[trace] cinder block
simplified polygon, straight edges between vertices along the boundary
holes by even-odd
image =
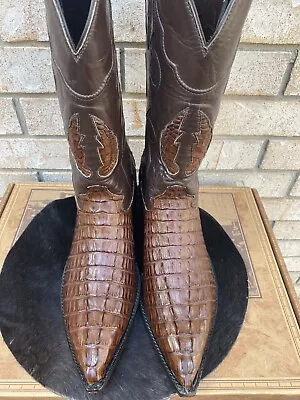
[[[277,95],[280,89],[283,77],[288,65],[293,60],[293,53],[290,51],[238,51],[233,65],[230,77],[226,91],[227,94],[242,95]]]
[[[145,2],[138,0],[112,0],[112,11],[113,16],[114,28],[115,40],[118,42],[145,42]]]
[[[142,139],[133,138],[129,138],[128,142],[134,157],[136,165],[136,168],[139,169],[140,167],[141,158],[144,148],[144,140]]]
[[[12,0],[4,0],[1,2],[0,13],[0,39],[7,42],[24,41],[47,41],[48,39],[45,14],[44,0],[20,0],[16,1]]]
[[[277,239],[286,240],[299,240],[300,238],[300,221],[292,221],[294,222],[288,221],[276,221],[274,227],[274,232]]]
[[[300,137],[299,139],[287,140],[271,140],[267,148],[261,167],[263,169],[275,169],[300,170]]]
[[[293,284],[298,286],[300,282],[299,283],[300,277],[300,270],[299,272],[297,271],[289,271],[290,276],[292,280]]]
[[[125,50],[125,92],[136,93],[146,93],[146,82],[145,59],[145,49],[132,49],[130,48]]]
[[[229,139],[223,140],[213,139],[209,149],[201,165],[201,169],[250,169],[255,167],[259,156],[262,145],[265,141],[261,140],[233,140]]]
[[[63,124],[60,112],[58,101],[56,98],[21,98],[20,100],[24,113],[26,120],[28,130],[29,134],[34,135],[63,135],[64,131]]]
[[[10,98],[0,98],[0,135],[13,134],[22,134],[22,131],[15,111],[13,105],[12,99]]]
[[[49,48],[19,47],[0,47],[0,93],[11,92],[38,93],[51,92],[55,91],[53,75],[52,74],[50,52]]]
[[[282,220],[295,221],[300,220],[300,199],[291,199],[284,198],[280,199],[262,199],[265,208],[268,216],[270,220]]]
[[[285,259],[285,263],[287,267],[288,270],[292,272],[300,272],[300,257],[286,257]]]
[[[225,96],[222,101],[219,115],[214,130],[214,135],[236,135],[241,136],[245,135],[254,136],[283,136],[285,137],[300,136],[300,101],[261,100],[257,97],[252,100],[241,98],[238,100],[232,100]]]
[[[300,44],[300,39],[299,21],[300,19],[300,7],[294,8],[292,6],[292,0],[253,0],[248,17],[245,24],[242,37],[242,42],[255,43],[286,44]]]
[[[278,244],[279,246],[283,256],[286,257],[291,257],[295,256],[300,257],[300,240],[278,240]],[[300,278],[300,274],[299,272],[299,276]]]
[[[46,182],[55,182],[60,183],[58,182],[67,183],[71,183],[72,181],[72,174],[71,170],[69,171],[39,171],[39,176],[40,174],[41,181]]]
[[[35,172],[19,171],[0,171],[0,197],[2,197],[6,189],[7,185],[11,183],[30,182],[35,182],[39,179],[37,179],[37,173]]]
[[[261,197],[284,197],[286,194],[295,176],[295,174],[291,172],[269,172],[263,171],[259,172],[255,171],[248,172],[236,171],[232,172],[225,171],[227,172],[200,171],[199,173],[200,185],[233,186],[242,186],[256,188],[258,191]]]
[[[35,169],[70,169],[68,154],[68,147],[66,139],[44,139],[28,138],[8,139],[0,138],[1,157],[0,158],[0,168],[17,168],[24,169],[28,168]]]
[[[146,100],[124,99],[123,102],[124,115],[126,128],[126,134],[129,136],[144,136],[145,132],[145,127],[146,105]]]
[[[299,196],[300,198],[300,176],[299,176],[292,189],[290,194],[292,195],[290,196]]]
[[[285,94],[287,95],[298,96],[300,95],[300,56],[298,53],[298,56],[293,68],[289,83],[288,84]]]

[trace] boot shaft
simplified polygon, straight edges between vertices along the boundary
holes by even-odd
[[[176,185],[187,188],[190,194],[196,195],[198,188],[197,170],[210,144],[213,128],[219,109],[221,98],[227,83],[245,19],[252,0],[172,0],[172,6],[168,0],[148,0],[147,38],[148,104],[146,136],[146,147],[143,159],[142,176],[146,176],[147,183],[143,188],[145,203],[150,207],[151,199],[160,194],[169,187]]]
[[[124,208],[130,205],[133,193],[133,164],[132,157],[125,139],[121,94],[118,76],[116,53],[114,44],[110,0],[93,0],[81,2],[66,0],[46,0],[47,21],[52,55],[52,63],[57,92],[66,133],[68,137],[70,148],[70,157],[73,173],[73,180],[75,191],[77,195],[85,193],[88,188],[96,186],[104,187],[114,194],[124,194]]]

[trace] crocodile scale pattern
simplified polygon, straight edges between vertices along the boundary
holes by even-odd
[[[123,196],[114,195],[104,188],[100,189],[89,189],[86,194],[78,196],[77,200],[78,208],[76,224],[70,254],[65,267],[63,290],[63,305],[66,327],[74,355],[88,384],[92,385],[103,379],[128,325],[135,301],[137,284],[136,269],[134,259],[134,249],[131,210],[123,211]]]
[[[162,194],[153,199],[151,210],[145,212],[144,276],[143,280],[144,306],[152,331],[166,362],[179,383],[189,390],[192,386],[201,364],[208,339],[212,327],[216,304],[216,292],[214,276],[204,241],[196,198],[188,194],[185,189],[169,188]]]

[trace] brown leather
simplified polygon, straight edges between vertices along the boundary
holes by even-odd
[[[78,362],[89,383],[95,383],[103,379],[112,356],[116,351],[127,327],[135,300],[136,272],[134,258],[134,247],[132,229],[131,210],[124,211],[122,204],[124,198],[120,195],[113,195],[104,189],[100,192],[98,188],[93,190],[89,189],[86,194],[78,195],[78,213],[72,246],[64,274],[63,302],[66,324]]]
[[[204,243],[197,204],[194,196],[187,194],[185,190],[173,187],[154,199],[151,210],[145,213],[145,246],[143,286],[144,290],[144,304],[154,335],[166,361],[181,385],[188,389],[192,386],[202,360],[211,328],[212,328],[216,297],[215,283],[209,257]]]
[[[140,172],[142,194],[145,207],[144,294],[145,311],[154,337],[179,392],[184,395],[193,393],[201,376],[201,368],[206,346],[212,327],[216,304],[216,291],[212,267],[205,246],[198,209],[198,181],[197,170],[209,146],[222,95],[225,89],[245,18],[252,0],[171,0],[148,0],[147,36],[148,104],[146,134],[146,144]]]
[[[125,139],[121,96],[118,77],[116,55],[113,38],[110,0],[93,0],[84,2],[77,0],[46,0],[47,20],[52,54],[53,68],[63,120],[69,143],[74,186],[78,209],[76,224],[72,246],[65,270],[63,288],[63,306],[67,332],[74,355],[88,384],[100,388],[110,373],[126,334],[136,306],[137,290],[137,280],[134,257],[133,233],[131,208],[135,185],[135,168],[133,158]],[[78,32],[78,26],[82,26],[82,32]]]

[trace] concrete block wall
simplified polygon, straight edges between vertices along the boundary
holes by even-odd
[[[253,4],[244,28],[242,39],[223,101],[213,141],[199,173],[201,183],[205,185],[242,185],[257,188],[261,196],[297,290],[300,297],[300,86],[300,7],[292,7],[293,0],[253,0]],[[9,181],[70,181],[70,174],[67,146],[63,131],[53,80],[43,0],[1,0],[0,19],[0,197]],[[145,109],[145,9],[143,0],[112,0],[115,35],[118,51],[124,102],[124,108],[128,138],[138,163],[143,149]]]

